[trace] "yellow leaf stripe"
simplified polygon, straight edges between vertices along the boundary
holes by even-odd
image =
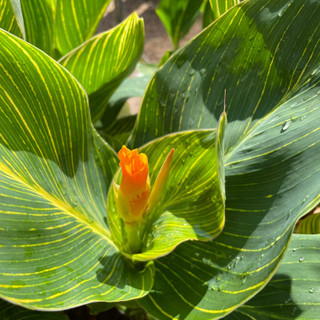
[[[97,35],[88,40],[59,60],[60,64],[67,68],[78,80],[81,83],[88,94],[90,99],[91,114],[94,122],[98,119],[104,111],[110,97],[122,80],[132,72],[135,65],[140,57],[143,50],[144,38],[144,31],[143,20],[138,18],[137,14],[134,13],[118,26],[106,32]]]
[[[0,31],[0,78],[1,87],[0,102],[0,226],[0,296],[9,301],[32,308],[54,310],[64,309],[95,301],[113,301],[134,299],[144,295],[151,289],[154,271],[150,264],[141,273],[129,266],[110,239],[106,218],[106,195],[118,162],[115,152],[106,145],[96,133],[90,121],[88,99],[81,86],[66,70],[39,50],[3,31]]]
[[[140,303],[154,316],[160,319],[174,319],[178,318],[206,320],[222,317],[252,297],[267,283],[281,261],[297,220],[313,208],[320,200],[320,171],[318,157],[320,150],[319,134],[320,108],[320,76],[318,67],[320,59],[320,23],[310,26],[305,25],[304,16],[315,17],[320,14],[319,1],[258,1],[246,1],[232,9],[176,54],[156,73],[147,90],[132,140],[134,146],[138,146],[173,131],[217,127],[217,120],[223,109],[223,95],[226,88],[228,122],[225,158],[226,190],[226,222],[223,232],[215,239],[207,243],[195,242],[181,244],[168,256],[156,261],[157,272],[161,275],[155,279],[154,291]],[[246,308],[240,315],[251,314]]]

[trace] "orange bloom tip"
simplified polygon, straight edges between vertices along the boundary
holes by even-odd
[[[146,183],[149,171],[148,160],[147,156],[143,153],[139,154],[137,148],[131,151],[124,145],[118,154],[120,161],[120,166],[122,170],[123,177],[127,183],[136,187],[142,187]]]

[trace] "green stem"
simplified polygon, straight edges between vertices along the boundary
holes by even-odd
[[[134,223],[132,224],[125,224],[126,232],[127,234],[128,246],[130,253],[139,253],[141,249],[141,235],[140,224],[138,223]]]

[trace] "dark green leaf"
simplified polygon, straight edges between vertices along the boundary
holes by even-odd
[[[136,115],[132,115],[127,117],[121,118],[113,123],[111,126],[99,131],[100,134],[109,145],[115,150],[119,151],[123,145],[125,145],[134,127],[136,119]]]
[[[146,93],[133,137],[133,145],[138,146],[170,132],[201,128],[215,128],[223,108],[224,92],[226,88],[228,123],[226,134],[225,163],[226,187],[226,222],[223,233],[209,243],[191,242],[180,245],[168,256],[156,261],[156,277],[153,291],[140,303],[158,319],[214,319],[226,315],[250,298],[265,286],[280,263],[297,220],[320,202],[320,170],[318,158],[320,151],[320,20],[316,19],[320,14],[320,0],[290,1],[286,0],[272,1],[257,0],[245,2],[230,10],[185,47],[175,54],[154,76]],[[306,23],[307,16],[312,22]]]
[[[252,299],[224,319],[227,320],[237,319],[248,320],[270,320],[274,319],[289,320],[315,320],[320,319],[320,302],[319,297],[320,293],[319,266],[320,244],[320,235],[314,235],[310,236],[294,234],[292,238],[288,249],[276,273],[266,287]]]
[[[177,0],[173,1],[169,0],[161,0],[156,12],[159,17],[164,25],[169,35],[174,46],[175,51],[179,46],[179,42],[187,33],[191,27],[194,23],[198,16],[203,0]]]
[[[202,18],[203,28],[207,27],[210,24],[215,20],[215,17],[209,0],[207,0],[205,3],[204,10]]]
[[[60,312],[43,312],[31,310],[26,309],[9,303],[3,300],[0,300],[0,320],[66,320],[70,319],[67,316]]]

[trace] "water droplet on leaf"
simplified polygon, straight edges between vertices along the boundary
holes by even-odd
[[[291,120],[287,121],[286,121],[283,126],[281,130],[281,133],[287,130],[289,127],[291,123]]]

